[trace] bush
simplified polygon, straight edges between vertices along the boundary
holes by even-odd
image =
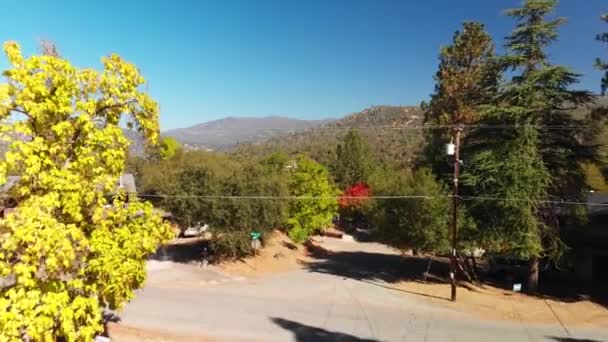
[[[216,237],[211,243],[211,249],[215,257],[220,259],[225,258],[240,258],[244,256],[253,254],[253,250],[251,246],[251,240],[250,235],[242,231],[237,231],[233,232],[225,232]]]
[[[428,196],[428,198],[403,198],[377,199],[367,212],[377,229],[377,235],[383,241],[399,248],[413,248],[421,251],[436,252],[448,252],[450,244],[449,223],[451,210],[450,201],[448,194],[441,184],[437,182],[429,170],[424,169],[419,171],[403,175],[394,173],[387,177],[376,178],[373,185],[379,194],[391,196]]]
[[[196,151],[189,151],[171,159],[152,164],[144,168],[143,187],[148,192],[178,196],[165,198],[158,201],[158,205],[171,212],[183,228],[200,221],[210,225],[212,231],[221,238],[212,242],[216,256],[240,257],[251,253],[250,242],[250,232],[257,231],[264,235],[276,228],[284,226],[287,220],[288,206],[287,201],[268,198],[259,198],[259,196],[284,197],[288,195],[287,178],[287,171],[277,163],[266,160],[239,160],[218,154]]]

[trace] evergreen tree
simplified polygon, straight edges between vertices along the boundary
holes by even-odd
[[[346,135],[338,145],[336,152],[337,158],[334,172],[336,180],[343,188],[361,182],[366,183],[372,169],[372,165],[370,149],[368,145],[364,140],[356,129],[350,129]]]
[[[596,68],[597,68],[605,73],[601,81],[601,95],[605,96],[608,89],[608,61],[601,58],[596,58]],[[608,32],[604,32],[596,36],[596,40],[608,44]],[[608,14],[601,15],[602,20],[608,23]]]
[[[425,124],[432,125],[446,125],[469,124],[479,121],[479,106],[487,102],[491,94],[495,93],[498,81],[498,72],[492,61],[494,57],[494,45],[490,36],[485,30],[483,24],[472,22],[465,22],[462,31],[455,32],[452,45],[445,47],[441,50],[440,57],[439,69],[435,77],[436,82],[435,91],[425,113]],[[447,160],[443,149],[446,143],[450,141],[452,133],[449,129],[432,130],[427,133],[427,139],[429,143],[424,154],[425,164],[429,165],[437,175],[447,175],[451,173],[451,165]]]
[[[594,147],[585,144],[584,135],[591,133],[572,127],[582,127],[586,123],[573,118],[571,111],[577,107],[589,103],[592,99],[591,93],[583,91],[574,91],[570,88],[578,82],[578,76],[565,66],[551,65],[546,52],[547,46],[557,39],[557,28],[564,23],[564,18],[545,19],[556,7],[556,0],[525,0],[520,8],[510,10],[506,13],[517,20],[517,27],[506,39],[507,55],[499,59],[499,66],[514,75],[511,80],[502,86],[492,105],[486,106],[482,120],[483,124],[501,126],[496,130],[481,129],[471,132],[468,141],[471,158],[467,163],[470,167],[465,179],[470,191],[492,200],[476,200],[469,206],[480,227],[485,227],[479,239],[495,248],[530,260],[530,272],[528,280],[528,290],[535,292],[538,285],[538,268],[539,258],[545,256],[556,258],[564,248],[559,235],[558,212],[566,212],[547,204],[547,200],[584,200],[587,187],[584,182],[583,162],[594,160],[597,152]],[[583,208],[568,207],[574,210],[580,214]]]

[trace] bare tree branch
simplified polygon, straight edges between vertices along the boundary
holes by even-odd
[[[103,106],[97,109],[95,113],[95,115],[99,114],[105,110],[120,107],[122,107],[132,103],[136,103],[138,101],[135,99],[131,99],[131,100],[121,103],[114,104],[110,105]]]

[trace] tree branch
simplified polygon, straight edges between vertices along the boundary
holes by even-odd
[[[99,114],[104,111],[108,109],[120,107],[125,106],[132,103],[136,103],[138,101],[135,99],[131,99],[131,100],[121,103],[114,104],[110,105],[103,106],[97,109],[95,113],[95,115]]]
[[[23,110],[16,108],[11,108],[10,111],[14,111],[25,115],[29,118],[32,119],[32,116],[27,112]]]
[[[36,128],[37,124],[36,119],[27,112],[23,110],[16,108],[11,108],[10,111],[14,111],[22,114],[29,118],[32,122],[32,129],[35,135],[37,135],[38,134],[37,127]]]

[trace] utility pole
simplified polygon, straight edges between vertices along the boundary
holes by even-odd
[[[453,194],[452,231],[451,245],[450,266],[451,294],[451,300],[455,302],[457,289],[456,282],[457,256],[457,249],[458,233],[457,228],[458,206],[458,196],[460,168],[460,138],[462,130],[461,126],[454,127],[454,141],[455,145],[454,158],[454,171],[453,190]]]

